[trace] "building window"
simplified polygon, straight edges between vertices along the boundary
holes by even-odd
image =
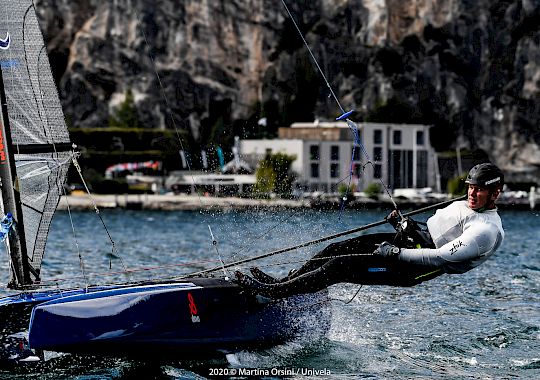
[[[339,160],[339,146],[332,145],[331,148],[330,155],[330,159],[335,161]]]
[[[381,179],[382,177],[382,165],[378,164],[375,164],[374,167],[374,178]]]
[[[390,152],[389,167],[389,184],[391,188],[413,188],[413,150],[394,150]]]
[[[416,144],[420,146],[423,146],[424,144],[424,131],[417,131],[416,134]]]
[[[320,156],[319,150],[319,146],[317,145],[311,145],[310,148],[310,160],[319,160]]]
[[[378,129],[375,129],[374,131],[373,140],[374,144],[382,144],[382,130]]]
[[[398,145],[400,145],[402,142],[402,134],[400,130],[397,130],[393,131],[393,144]]]
[[[374,147],[374,151],[373,149],[374,155],[374,161],[382,161],[382,147]]]
[[[339,176],[339,163],[332,163],[330,166],[330,177],[333,178],[338,178]]]
[[[312,163],[310,167],[311,171],[311,178],[319,178],[319,164],[317,163]]]
[[[428,185],[428,155],[426,151],[417,151],[417,182],[416,184],[418,188],[427,187]]]

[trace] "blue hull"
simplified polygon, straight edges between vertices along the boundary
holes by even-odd
[[[188,357],[221,354],[248,348],[262,348],[283,342],[296,336],[302,327],[301,318],[307,314],[320,314],[320,324],[328,325],[328,315],[322,312],[321,303],[327,303],[326,293],[297,296],[282,300],[272,301],[250,294],[234,283],[223,279],[205,278],[191,278],[185,281],[122,287],[95,291],[90,293],[77,293],[38,304],[33,309],[30,321],[29,342],[32,349],[64,352],[121,355],[141,355],[147,357],[149,353],[158,356]]]
[[[100,291],[114,288],[119,286],[100,286],[87,289],[53,290],[22,293],[15,295],[0,298],[0,344],[2,348],[0,351],[0,367],[8,363],[16,362],[36,353],[28,349],[27,334],[31,313],[34,307],[39,304],[60,298],[69,297],[86,293]]]

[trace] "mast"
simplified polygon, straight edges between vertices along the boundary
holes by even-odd
[[[0,70],[0,173],[1,189],[3,208],[5,215],[9,212],[12,214],[14,221],[15,234],[8,234],[7,243],[8,252],[11,258],[11,263],[12,278],[7,287],[17,289],[32,284],[30,276],[31,271],[36,274],[29,265],[24,233],[23,222],[23,216],[18,185],[14,154],[11,148],[12,144],[11,132],[8,115],[7,100],[4,88],[4,83],[1,68]],[[22,227],[17,229],[17,224]]]

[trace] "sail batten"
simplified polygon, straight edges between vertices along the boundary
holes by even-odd
[[[24,220],[23,234],[26,252],[22,252],[28,259],[28,270],[34,277],[38,277],[45,249],[46,241],[51,221],[59,201],[71,159],[71,144],[63,113],[44,44],[43,38],[32,0],[20,1],[0,0],[0,36],[9,35],[9,40],[5,42],[0,50],[0,67],[3,87],[7,104],[6,111],[9,123],[15,167],[15,177],[12,184],[7,184],[15,187],[22,211],[20,219]],[[4,212],[9,211],[4,203]]]

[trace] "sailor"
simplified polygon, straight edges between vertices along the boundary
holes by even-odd
[[[498,167],[491,163],[483,163],[472,167],[465,181],[468,185],[467,200],[457,201],[438,211],[426,221],[426,228],[422,228],[421,223],[408,218],[399,219],[399,214],[394,211],[387,217],[387,221],[395,227],[397,233],[379,233],[362,236],[329,245],[300,268],[281,280],[274,279],[257,268],[251,268],[252,277],[236,271],[238,283],[258,294],[272,298],[282,298],[297,294],[315,292],[337,283],[345,282],[370,285],[413,286],[444,274],[459,274],[467,272],[484,262],[497,250],[504,238],[504,231],[495,203],[501,192],[504,184],[504,175]]]

